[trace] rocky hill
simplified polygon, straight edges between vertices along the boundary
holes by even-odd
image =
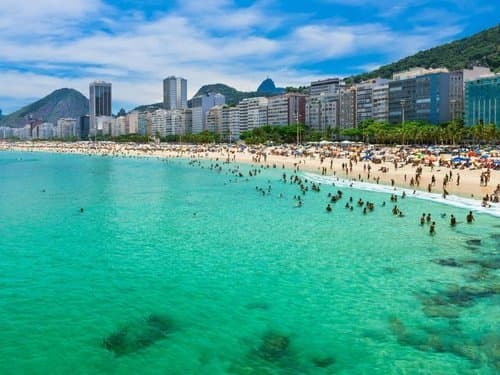
[[[21,127],[25,125],[28,119],[32,119],[55,123],[60,118],[76,118],[80,116],[88,114],[89,110],[89,102],[87,98],[78,91],[73,89],[63,88],[55,91],[43,98],[31,104],[26,106],[15,112],[0,118],[0,126]]]

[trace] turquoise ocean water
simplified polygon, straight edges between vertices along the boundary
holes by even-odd
[[[447,224],[451,212],[463,223],[467,210],[412,198],[397,201],[406,217],[393,217],[388,194],[343,188],[343,197],[327,214],[328,192],[335,193],[338,188],[322,185],[320,193],[309,191],[303,198],[304,206],[296,209],[293,196],[301,193],[296,185],[280,181],[283,170],[265,169],[255,177],[248,177],[249,166],[239,166],[244,178],[225,173],[236,166],[222,165],[222,172],[210,169],[210,161],[194,166],[183,160],[162,161],[32,153],[0,153],[0,374],[455,374],[492,374],[500,372],[500,219],[479,213],[473,225],[461,223],[453,230]],[[365,216],[357,206],[353,211],[343,208],[349,196],[375,202],[376,209]],[[419,216],[430,211],[437,224],[437,235],[429,236],[427,226],[419,226]],[[271,185],[271,193],[263,195],[256,187],[266,190]]]

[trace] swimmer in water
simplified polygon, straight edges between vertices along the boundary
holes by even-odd
[[[456,219],[453,214],[450,217],[450,224],[452,227],[456,226],[457,222],[456,223]]]
[[[326,208],[327,213],[328,212],[331,212],[332,210],[332,208],[330,204],[328,204]]]
[[[467,214],[466,219],[467,223],[473,223],[471,222],[475,220],[473,216],[472,211],[470,211],[468,215]]]
[[[83,213],[84,211],[84,209],[82,208],[80,208],[80,213]]]
[[[435,230],[435,222],[433,221],[430,226],[429,232],[432,236],[433,235],[436,233]]]
[[[423,213],[420,219],[420,225],[424,225],[425,223],[426,218],[425,217],[425,213]]]
[[[426,217],[426,221],[427,223],[431,222],[431,215],[429,212]]]

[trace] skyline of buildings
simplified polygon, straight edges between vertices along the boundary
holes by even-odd
[[[112,104],[112,83],[96,81],[89,83],[89,115],[74,119],[62,118],[53,124],[32,119],[24,128],[14,129],[0,128],[0,138],[18,137],[22,139],[49,139],[53,138],[72,139],[85,139],[97,135],[116,137],[121,135],[134,134],[164,137],[209,131],[219,134],[222,139],[238,140],[242,132],[266,125],[281,126],[303,124],[319,131],[354,128],[364,121],[372,120],[393,124],[415,121],[423,121],[438,124],[462,118],[467,126],[481,121],[500,125],[498,110],[500,95],[500,75],[492,73],[489,68],[479,67],[449,72],[446,68],[428,69],[418,67],[406,71],[394,73],[392,80],[376,78],[349,85],[341,78],[331,78],[312,82],[305,93],[288,93],[242,99],[237,105],[227,106],[225,96],[215,92],[196,96],[187,104],[187,80],[181,77],[169,76],[163,80],[164,107],[140,111],[134,110],[124,115],[113,116],[111,112]]]

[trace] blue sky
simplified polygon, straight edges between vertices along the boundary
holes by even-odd
[[[273,78],[278,86],[294,86],[307,84],[312,80],[335,76],[345,76],[369,70],[422,50],[469,35],[498,24],[500,3],[492,1],[450,0],[446,1],[408,0],[312,0],[295,1],[259,0],[191,0],[177,1],[143,0],[0,0],[0,107],[6,114],[61,87],[75,88],[88,97],[88,82],[98,79],[113,82],[113,110],[162,101],[162,79],[170,74],[187,78],[189,95],[193,95],[202,84],[225,83],[241,90],[254,90],[267,75]]]

